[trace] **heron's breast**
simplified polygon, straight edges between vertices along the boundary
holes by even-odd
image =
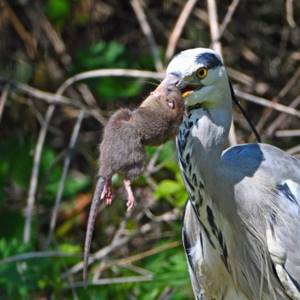
[[[196,157],[193,154],[193,140],[191,137],[191,131],[193,126],[197,126],[192,117],[184,120],[181,126],[177,140],[179,160],[183,178],[194,210],[200,223],[203,241],[200,245],[200,240],[193,244],[188,251],[189,258],[193,261],[197,275],[200,279],[202,288],[207,295],[207,299],[247,299],[239,294],[236,279],[236,271],[233,267],[232,258],[230,255],[230,250],[235,247],[234,243],[233,232],[229,222],[218,210],[213,200],[207,192],[201,173],[197,165]],[[235,291],[235,295],[231,290]]]

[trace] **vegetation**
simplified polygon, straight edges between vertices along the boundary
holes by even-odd
[[[175,146],[173,140],[158,148],[147,147],[149,160],[145,173],[133,183],[138,203],[132,212],[126,213],[122,180],[118,175],[113,178],[115,197],[111,207],[101,207],[97,220],[92,249],[95,260],[89,268],[89,283],[85,290],[82,281],[82,252],[89,206],[95,180],[99,144],[103,127],[110,114],[119,107],[135,107],[155,87],[168,60],[176,52],[191,47],[211,47],[221,50],[231,78],[242,105],[258,129],[264,142],[274,144],[299,157],[299,128],[300,38],[300,2],[291,0],[217,1],[217,13],[219,21],[214,17],[213,0],[201,1],[185,0],[154,1],[50,0],[42,1],[0,0],[0,93],[0,299],[117,299],[162,300],[193,299],[185,258],[181,244],[181,217],[187,197],[177,164]],[[254,137],[240,112],[235,110],[235,131],[238,142],[252,142]],[[118,77],[109,72],[104,77],[100,70],[96,77],[76,81],[73,76],[87,70],[127,69]],[[144,77],[128,77],[127,68],[154,72]],[[69,85],[59,89],[68,78],[74,78]],[[210,31],[214,25],[219,25],[220,32]],[[144,33],[148,25],[153,35]],[[186,23],[183,16],[178,19],[183,11],[187,16]],[[252,102],[263,101],[263,106]]]

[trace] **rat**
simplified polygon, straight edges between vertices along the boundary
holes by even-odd
[[[127,193],[127,210],[130,210],[134,206],[135,200],[131,187],[131,181],[142,173],[144,169],[147,156],[144,145],[159,145],[176,136],[184,115],[185,107],[180,90],[176,86],[178,79],[175,75],[170,74],[159,85],[142,103],[137,109],[131,110],[124,108],[117,110],[111,117],[105,127],[102,141],[100,145],[100,153],[98,178],[93,196],[89,215],[85,241],[83,273],[84,282],[86,282],[86,277],[88,261],[94,226],[98,207],[101,200],[111,205],[112,199],[112,195],[111,178],[115,173],[119,173],[124,176],[124,186]]]

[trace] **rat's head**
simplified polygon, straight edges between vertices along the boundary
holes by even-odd
[[[156,89],[151,94],[156,97],[155,101],[157,106],[162,114],[170,121],[181,120],[183,117],[185,107],[184,102],[181,91],[177,86],[178,82],[178,77],[171,74],[168,74]]]
[[[229,90],[227,73],[220,57],[216,52],[210,49],[202,48],[196,48],[183,51],[178,54],[172,59],[167,68],[166,74],[167,72],[166,79],[170,76],[177,78],[177,86],[180,90],[187,106],[194,106],[199,104],[210,107],[220,105],[222,101],[226,101],[224,96]]]
[[[164,118],[170,121],[180,118],[182,119],[184,112],[185,107],[184,102],[181,91],[177,86],[178,82],[178,77],[171,74],[167,74],[163,81],[159,84],[155,90],[150,93],[149,97],[146,98],[141,105],[141,107],[146,107],[150,108],[155,111],[156,115],[160,114]]]

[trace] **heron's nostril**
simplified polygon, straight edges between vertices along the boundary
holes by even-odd
[[[177,72],[172,72],[168,74],[167,73],[168,80],[169,82],[174,84],[176,85],[180,82],[181,78],[181,74]]]

